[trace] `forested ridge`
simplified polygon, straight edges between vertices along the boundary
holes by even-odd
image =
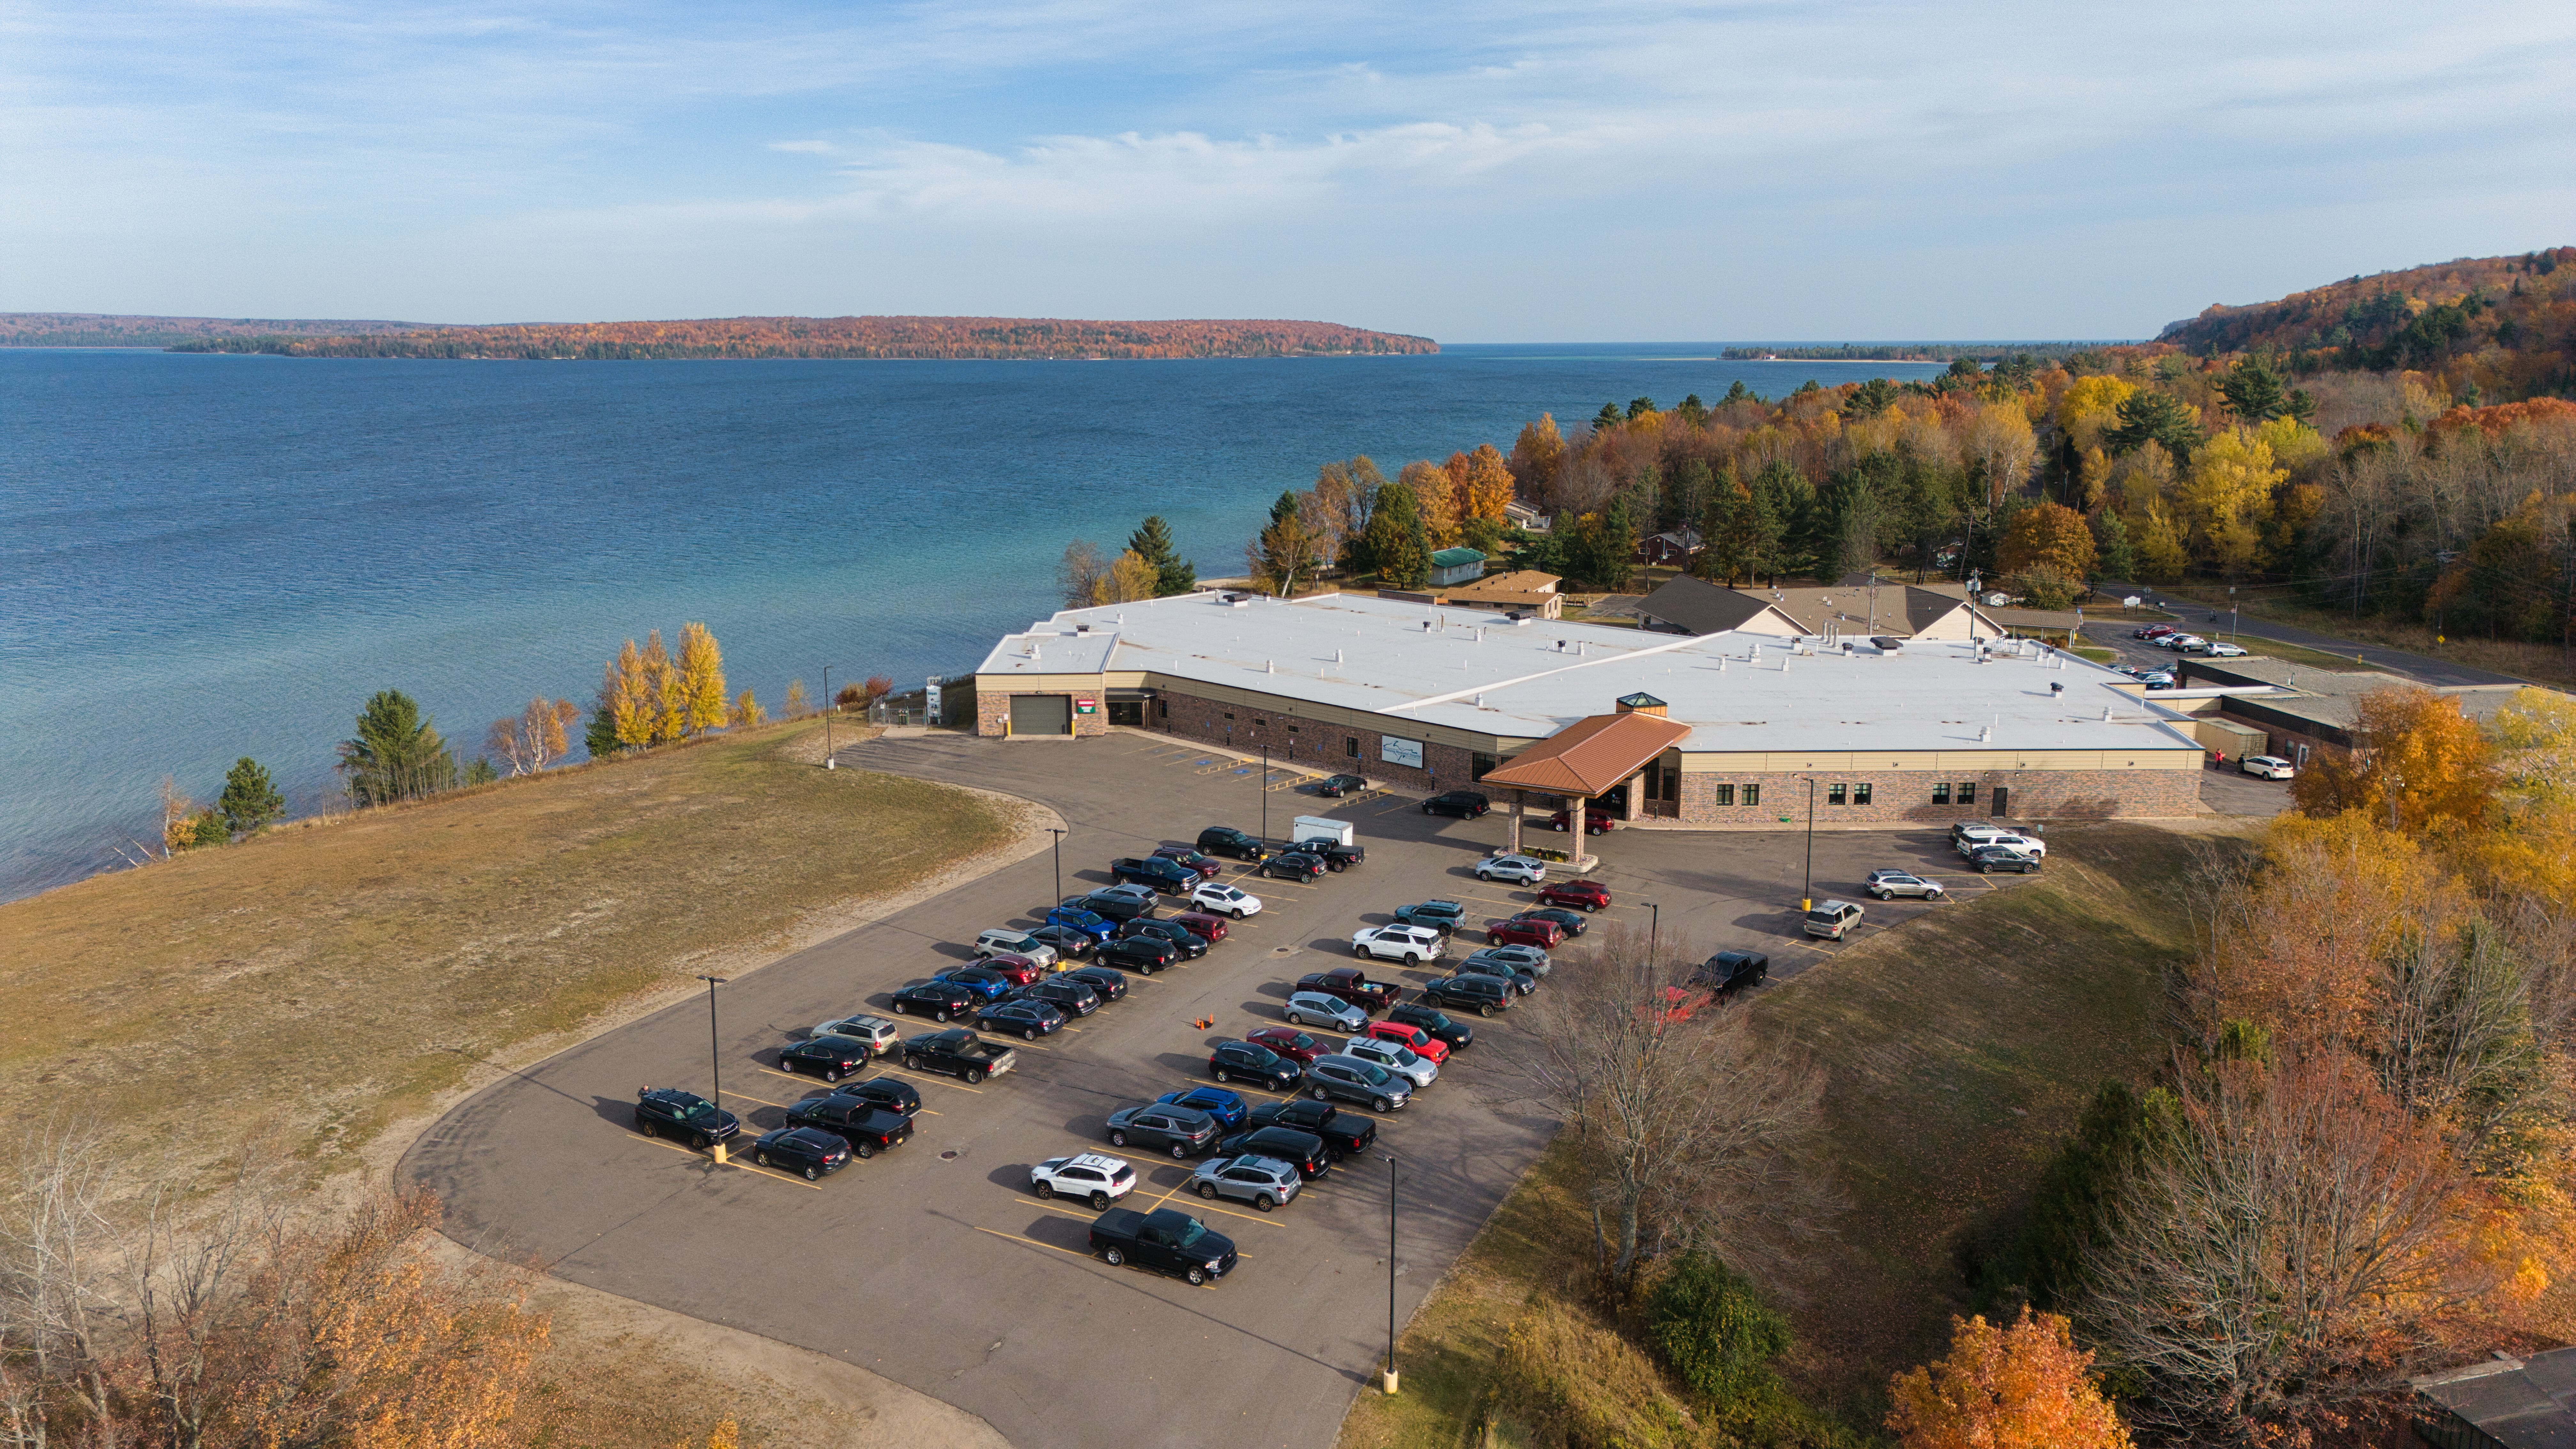
[[[229,318],[49,312],[0,313],[0,347],[168,347],[217,337],[330,336],[415,330],[425,324],[382,320]]]
[[[633,322],[439,327],[389,335],[212,337],[181,344],[174,351],[267,353],[280,356],[548,360],[739,359],[770,358],[867,359],[1138,359],[1430,353],[1439,350],[1435,341],[1326,323],[1278,320],[1099,321],[972,317],[863,317],[765,317]]]

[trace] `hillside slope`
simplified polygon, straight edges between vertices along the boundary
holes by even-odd
[[[219,337],[190,342],[173,350],[266,353],[284,356],[550,360],[810,358],[837,359],[1139,359],[1431,353],[1439,349],[1431,340],[1327,323],[1279,320],[1103,321],[974,317],[863,317],[776,317],[430,328],[399,334],[325,337]]]
[[[378,320],[227,318],[49,312],[0,313],[0,347],[170,347],[218,338],[347,336],[416,330],[428,324]]]

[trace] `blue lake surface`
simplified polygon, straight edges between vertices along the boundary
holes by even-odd
[[[1804,382],[1931,375],[1938,365],[1719,361],[1717,345],[1456,346],[1428,357],[1146,362],[465,362],[283,359],[122,351],[0,350],[0,899],[20,896],[118,864],[115,844],[155,835],[162,777],[207,801],[236,757],[259,758],[302,814],[328,803],[334,747],[372,690],[407,690],[470,759],[490,722],[540,694],[588,703],[621,640],[700,619],[721,639],[731,685],[775,707],[789,681],[888,674],[904,685],[978,663],[994,636],[1052,612],[1057,558],[1076,536],[1116,549],[1145,514],[1162,513],[1204,576],[1241,573],[1242,546],[1282,488],[1309,486],[1321,462],[1366,452],[1385,469],[1490,441],[1507,451],[1523,422],[1550,411],[1570,430],[1608,401],[1721,396],[1735,379],[1774,398]]]

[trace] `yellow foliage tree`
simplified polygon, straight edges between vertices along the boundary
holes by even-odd
[[[677,673],[677,733],[691,735],[724,726],[730,714],[720,646],[703,623],[689,622],[683,626]]]
[[[1515,484],[1506,460],[1491,443],[1479,446],[1470,456],[1465,485],[1465,513],[1468,518],[1495,520],[1504,519],[1506,507],[1515,500]]]
[[[2295,470],[2325,459],[2331,452],[2331,446],[2316,430],[2293,418],[2285,416],[2264,422],[2252,430],[2256,439],[2269,448],[2276,463],[2286,469]]]
[[[1510,457],[1510,464],[1517,479],[1527,482],[1541,500],[1552,497],[1565,456],[1565,445],[1560,431],[1551,414],[1542,414],[1540,420],[1523,426]]]
[[[678,739],[685,733],[686,712],[681,677],[658,629],[651,631],[639,657],[641,688],[640,708],[646,735],[644,743],[658,744]]]
[[[1123,551],[1097,583],[1094,594],[1097,602],[1104,604],[1122,603],[1155,597],[1158,580],[1156,568],[1134,549]]]
[[[2271,517],[2274,489],[2289,476],[2286,469],[2277,467],[2270,446],[2250,430],[2239,427],[2223,431],[2193,451],[2190,470],[2178,496],[2188,544],[2203,562],[2232,573],[2253,563],[2261,543],[2261,525]]]
[[[2142,514],[2133,517],[2130,524],[2134,550],[2142,577],[2149,582],[2166,582],[2179,579],[2187,568],[2189,560],[2180,532],[2162,505],[2157,503],[2149,506]]]
[[[631,748],[652,743],[655,693],[645,667],[644,656],[631,638],[626,640],[617,658],[607,667],[601,690],[601,707],[610,719],[618,744]]]
[[[788,719],[797,719],[813,713],[814,709],[802,679],[791,679],[782,703],[782,716]]]
[[[1398,484],[1413,490],[1429,547],[1436,549],[1452,546],[1458,541],[1460,518],[1455,491],[1449,471],[1437,464],[1424,460],[1406,465],[1399,475]]]
[[[2319,752],[2294,783],[2294,797],[2302,810],[2315,817],[2358,810],[2408,835],[2449,834],[2486,822],[2495,805],[2499,780],[2487,737],[2460,710],[2457,699],[2419,687],[2379,689],[2357,703],[2356,749],[2348,756],[2331,751]]]
[[[2132,384],[2110,376],[2091,376],[2077,380],[2068,386],[2059,401],[2055,417],[2058,429],[2072,442],[2078,454],[2099,447],[2103,430],[2116,422],[2118,406],[2137,391]]]
[[[766,722],[766,715],[753,690],[746,688],[735,701],[731,723],[746,727],[758,726]]]
[[[1952,1352],[1934,1364],[1895,1375],[1889,1388],[1894,1405],[1886,1422],[1906,1449],[2128,1449],[2131,1441],[2117,1414],[2090,1378],[2091,1354],[2075,1348],[2067,1319],[2053,1314],[2032,1315],[2026,1306],[2015,1324],[1997,1329],[1980,1316],[1963,1322],[1955,1318]]]
[[[2022,485],[2037,451],[2036,437],[2024,410],[2011,402],[1995,402],[1981,406],[1960,432],[1961,455],[1980,466],[1985,477],[1988,506],[1994,506]]]
[[[2014,513],[1997,548],[1997,567],[2006,574],[2025,574],[2043,568],[2080,585],[2095,564],[2097,546],[2082,514],[2057,503],[2042,502]]]

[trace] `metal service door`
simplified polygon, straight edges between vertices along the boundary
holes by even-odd
[[[1991,802],[1990,817],[1995,818],[2002,818],[2008,815],[2009,787],[1999,784],[1994,787],[1991,793]]]
[[[1010,731],[1013,736],[1042,735],[1066,735],[1072,733],[1071,698],[1063,695],[1016,695],[1010,700]]]

